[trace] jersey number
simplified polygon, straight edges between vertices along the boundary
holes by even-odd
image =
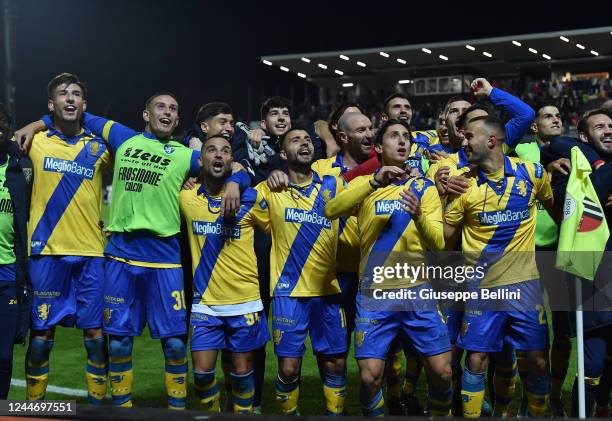
[[[255,324],[258,320],[259,322],[259,313],[249,313],[244,315],[244,318],[245,316],[247,326],[251,326]]]
[[[538,312],[538,320],[540,324],[546,324],[545,315],[545,311],[544,307],[540,304],[537,304],[535,307]]]
[[[177,311],[186,309],[184,290],[174,290],[176,291],[172,291],[171,295],[176,301],[177,302],[173,305],[173,309]]]

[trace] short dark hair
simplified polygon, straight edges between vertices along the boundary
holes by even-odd
[[[195,123],[199,125],[203,122],[217,115],[222,114],[231,114],[233,117],[233,112],[231,108],[227,103],[221,102],[211,102],[201,106],[197,114],[195,119]]]
[[[582,117],[577,124],[577,132],[586,133],[587,129],[587,122],[590,117],[597,115],[606,115],[612,119],[612,113],[608,109],[602,108],[591,110],[585,113]]]
[[[466,126],[469,121],[467,121],[467,115],[472,112],[476,110],[482,110],[486,112],[490,115],[494,112],[491,106],[482,102],[478,102],[473,104],[461,114],[457,122],[457,128],[462,128]]]
[[[483,124],[499,133],[500,141],[505,141],[505,127],[503,121],[498,117],[494,115],[490,115],[476,117],[470,120],[468,123],[483,122]]]
[[[261,114],[261,119],[264,121],[268,113],[272,108],[287,108],[291,115],[291,104],[290,100],[284,97],[279,96],[275,96],[265,100],[262,105],[260,110]]]
[[[304,127],[300,126],[292,126],[289,130],[282,135],[280,141],[280,145],[281,149],[283,148],[285,140],[290,136],[288,135],[294,131],[304,131],[310,134],[308,130]]]
[[[545,107],[554,107],[558,109],[560,112],[560,110],[559,106],[555,103],[551,101],[542,101],[535,105],[536,114],[536,118],[538,116],[541,110]]]
[[[172,97],[177,103],[178,105],[178,98],[174,93],[167,91],[158,91],[152,95],[146,100],[145,105],[145,109],[147,109],[153,100],[157,97],[164,95]]]
[[[47,87],[48,99],[53,99],[54,97],[55,91],[58,86],[66,84],[68,86],[72,84],[76,84],[81,88],[84,100],[87,98],[87,89],[85,84],[79,79],[77,75],[69,73],[64,72],[57,75],[48,83]]]
[[[401,120],[394,119],[386,120],[378,130],[373,140],[373,144],[381,144],[384,135],[390,126],[395,125],[401,125],[408,130],[410,134],[410,138],[412,142],[412,133],[410,125],[406,122]]]
[[[383,109],[386,114],[388,104],[390,101],[396,98],[400,98],[405,99],[411,104],[410,99],[407,95],[402,93],[397,92],[390,95],[384,100],[383,105]]]
[[[469,94],[460,94],[462,95],[457,95],[452,97],[448,99],[444,106],[443,111],[447,110],[451,103],[459,101],[465,101],[471,104],[473,103]]]
[[[206,143],[211,140],[217,138],[222,139],[227,142],[230,146],[231,149],[231,141],[228,139],[220,135],[216,134],[206,138],[202,143],[201,150],[204,150]]]

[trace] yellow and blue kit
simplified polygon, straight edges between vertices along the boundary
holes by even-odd
[[[402,335],[404,340],[410,339],[416,350],[422,355],[434,355],[451,350],[445,326],[433,303],[424,303],[414,300],[411,307],[413,311],[388,311],[398,304],[363,296],[367,289],[381,289],[390,290],[408,288],[417,291],[427,285],[421,278],[415,282],[399,278],[386,280],[382,283],[374,282],[376,267],[392,266],[412,252],[418,255],[427,250],[439,250],[443,248],[442,215],[440,200],[435,185],[428,179],[411,177],[397,181],[384,188],[374,189],[370,183],[374,175],[356,177],[340,194],[326,206],[325,214],[335,219],[341,215],[356,215],[362,259],[360,274],[362,280],[361,291],[357,298],[357,311],[355,333],[355,358],[385,358],[391,344],[397,335]],[[417,223],[400,207],[400,193],[408,188],[420,199],[422,214]],[[428,304],[431,308],[425,311]],[[405,299],[400,305],[405,305]]]
[[[256,186],[261,198],[255,206],[262,216],[272,235],[271,269],[272,323],[275,352],[281,357],[301,357],[305,351],[304,340],[309,329],[313,348],[316,353],[329,354],[340,354],[346,352],[346,323],[340,303],[340,290],[336,276],[336,255],[338,240],[338,221],[332,221],[325,217],[323,211],[325,204],[336,195],[336,178],[329,176],[321,177],[314,171],[311,180],[276,191],[271,190],[265,182]]]
[[[492,300],[468,300],[461,333],[458,342],[464,349],[485,352],[496,352],[502,350],[504,338],[518,350],[536,350],[545,349],[547,345],[547,328],[535,259],[535,242],[536,200],[547,201],[553,198],[548,176],[542,165],[505,156],[503,167],[493,174],[486,174],[479,169],[471,170],[472,183],[467,192],[454,198],[450,203],[445,214],[446,223],[453,226],[462,224],[462,248],[470,264],[487,268],[484,278],[468,282],[468,289],[483,289],[510,292],[520,291],[520,299],[503,301],[507,311],[491,311]]]
[[[207,192],[204,184],[196,184],[196,188],[182,191],[180,195],[180,209],[186,224],[192,259],[192,265],[194,292],[191,316],[192,336],[191,347],[192,351],[219,349],[227,349],[232,352],[248,352],[263,346],[269,338],[263,306],[260,296],[258,281],[257,262],[254,252],[254,226],[258,222],[253,207],[257,201],[257,192],[249,187],[241,196],[241,206],[236,216],[227,219],[219,214],[221,201],[220,195],[212,196]]]
[[[342,304],[346,317],[348,336],[354,331],[354,325],[356,298],[358,286],[358,272],[360,255],[359,242],[357,235],[357,221],[355,217],[341,217],[339,220],[339,230],[338,247],[336,260],[337,264],[337,276],[341,292]],[[340,153],[332,157],[315,161],[311,167],[319,176],[330,176],[339,177],[349,170],[344,164],[343,155]]]

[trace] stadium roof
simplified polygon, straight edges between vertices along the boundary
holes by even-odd
[[[263,63],[286,72],[293,73],[319,86],[338,87],[344,83],[373,81],[375,79],[385,84],[403,82],[417,76],[460,74],[470,72],[481,72],[488,75],[494,74],[515,73],[523,68],[588,63],[609,63],[612,59],[612,26],[594,28],[457,41],[406,45],[364,49],[267,56],[260,57]]]

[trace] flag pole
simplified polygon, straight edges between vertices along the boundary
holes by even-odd
[[[581,282],[579,277],[575,277],[576,315],[576,328],[577,350],[577,354],[578,388],[578,417],[581,419],[585,419],[585,384],[584,361],[584,348],[583,325],[582,294]]]

